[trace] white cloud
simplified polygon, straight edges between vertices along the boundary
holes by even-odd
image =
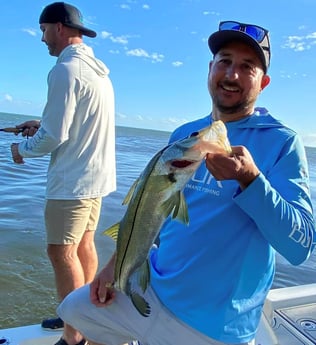
[[[116,113],[116,118],[121,119],[125,119],[128,117],[124,114],[120,113]]]
[[[7,94],[4,95],[4,100],[10,102],[14,101],[13,100],[13,97],[11,95]]]
[[[127,51],[126,54],[131,56],[144,57],[148,58],[149,56],[149,54],[144,50],[140,48],[136,49],[135,49]]]
[[[316,31],[312,33],[304,36],[288,36],[284,45],[283,44],[283,48],[288,48],[298,52],[308,50],[312,48],[312,46],[316,44]]]
[[[128,50],[126,53],[126,55],[130,56],[141,57],[151,60],[153,62],[162,62],[164,58],[164,55],[156,53],[153,53],[149,54],[148,52],[141,48],[137,48],[137,49]]]
[[[106,31],[102,31],[101,34],[101,38],[106,39],[112,36],[112,33]]]
[[[23,28],[22,31],[27,33],[32,36],[36,36],[37,34],[37,30],[30,28]]]
[[[203,11],[203,15],[212,15],[219,16],[219,13],[214,11]]]
[[[316,32],[313,32],[313,33],[306,36],[307,40],[308,39],[316,40]],[[314,44],[316,43],[314,42],[313,42]]]
[[[124,44],[122,45],[128,44],[128,41],[127,36],[119,36],[113,37],[115,36],[111,36],[109,37],[112,42],[115,43]]]
[[[150,6],[148,4],[144,4],[142,7],[143,9],[148,10],[150,9]]]
[[[113,55],[117,54],[120,54],[120,51],[118,50],[114,50],[113,49],[109,50],[110,55],[111,54],[115,54]]]
[[[128,44],[128,40],[129,36],[127,35],[115,36],[111,33],[106,31],[102,31],[101,34],[101,38],[104,39],[109,39],[114,43],[122,44],[124,45]]]
[[[129,5],[125,4],[121,4],[120,7],[125,10],[130,10],[131,8]]]
[[[151,57],[151,59],[155,62],[162,62],[164,58],[164,55],[163,54],[153,53],[152,53],[150,57]]]
[[[172,62],[172,65],[175,67],[179,67],[183,65],[183,62],[179,61],[176,61]]]

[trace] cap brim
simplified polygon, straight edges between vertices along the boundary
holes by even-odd
[[[79,29],[83,35],[94,38],[95,37],[97,36],[97,33],[94,31],[90,29],[88,29],[80,25],[72,24],[71,25],[67,23],[68,24],[63,24],[66,26],[73,27],[71,28]]]
[[[208,42],[209,47],[214,56],[219,50],[228,43],[232,41],[240,41],[252,47],[256,52],[260,58],[262,64],[266,72],[268,67],[267,65],[265,56],[263,50],[257,41],[247,34],[241,31],[231,30],[221,30],[223,31],[218,31],[214,33],[209,37]]]

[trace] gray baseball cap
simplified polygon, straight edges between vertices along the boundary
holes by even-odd
[[[210,35],[208,42],[209,47],[214,56],[219,50],[227,44],[233,41],[241,41],[250,46],[254,49],[259,57],[264,69],[265,74],[266,73],[270,64],[271,51],[270,50],[269,34],[267,30],[259,26],[251,24],[247,24],[231,21],[224,21],[219,24],[219,30]]]

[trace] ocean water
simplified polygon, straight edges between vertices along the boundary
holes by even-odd
[[[17,165],[12,162],[10,150],[10,143],[22,140],[21,136],[0,132],[0,189],[1,193],[0,204],[0,328],[14,327],[36,323],[40,323],[43,318],[54,316],[57,302],[53,272],[46,254],[46,236],[44,226],[43,212],[47,165],[49,160],[49,156],[33,159],[26,159],[25,165]],[[168,142],[169,133],[160,131],[146,130],[123,127],[116,127],[117,176],[118,184],[117,191],[104,199],[96,239],[100,268],[104,265],[114,249],[114,244],[112,240],[102,234],[102,230],[119,221],[124,213],[125,209],[121,204],[129,188],[153,155]],[[282,256],[277,256],[277,271],[273,288],[305,284],[316,283],[316,252],[308,261],[297,267],[291,266]],[[316,148],[307,148],[314,208],[316,211]],[[20,115],[0,113],[0,128],[15,125],[32,118]]]

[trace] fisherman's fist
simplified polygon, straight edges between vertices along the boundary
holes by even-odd
[[[19,154],[18,149],[18,144],[16,143],[12,143],[11,146],[11,150],[13,161],[18,164],[23,164],[24,162],[23,157]]]

